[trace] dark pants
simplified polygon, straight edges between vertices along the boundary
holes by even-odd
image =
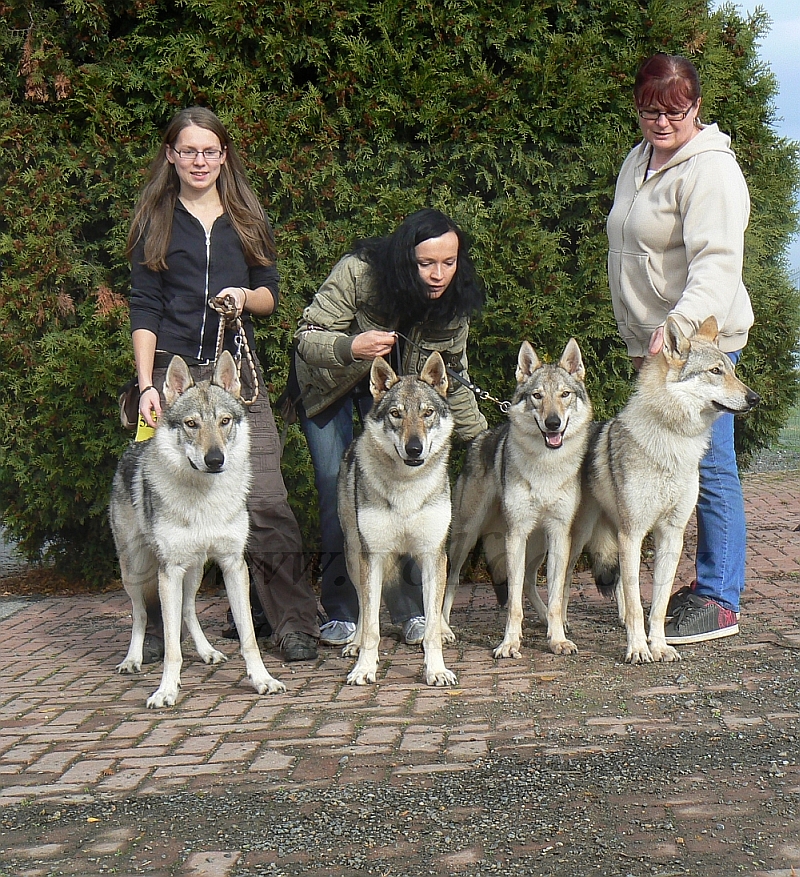
[[[252,586],[257,594],[278,643],[290,632],[301,632],[316,638],[319,634],[316,598],[310,586],[309,571],[303,552],[300,530],[288,503],[287,494],[280,470],[280,443],[263,376],[259,367],[259,395],[255,403],[247,408],[251,438],[251,461],[253,477],[247,506],[250,520],[250,534],[247,547],[247,558]],[[243,399],[252,399],[253,391],[248,365],[245,361],[242,368]],[[213,377],[213,366],[191,366],[190,370],[195,382]],[[153,384],[161,393],[167,369],[153,369]],[[160,626],[160,612],[151,613],[148,607],[148,632],[154,622]]]

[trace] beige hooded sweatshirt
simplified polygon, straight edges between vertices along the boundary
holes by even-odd
[[[730,138],[713,125],[705,126],[659,170],[645,179],[652,148],[645,140],[633,149],[626,158],[617,181],[614,203],[607,222],[609,284],[617,326],[631,356],[647,356],[650,336],[672,313],[686,334],[692,334],[708,316],[715,315],[720,329],[719,345],[726,353],[744,348],[754,319],[750,298],[742,280],[744,233],[748,223],[750,204],[747,186],[730,145]]]

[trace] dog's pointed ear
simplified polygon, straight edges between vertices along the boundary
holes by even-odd
[[[713,343],[716,343],[719,336],[719,328],[716,318],[712,315],[707,318],[701,325],[695,334],[696,337],[700,337]]]
[[[434,351],[428,358],[420,374],[420,379],[432,387],[444,398],[446,398],[448,387],[448,378],[447,371],[442,356],[438,351]]]
[[[171,360],[167,370],[163,391],[165,400],[167,406],[171,405],[194,384],[189,368],[181,357],[176,355]]]
[[[677,359],[683,361],[687,359],[690,348],[690,344],[689,339],[685,336],[678,323],[672,316],[668,316],[664,325],[663,340],[663,353],[667,359]]]
[[[565,347],[558,365],[581,382],[585,381],[585,368],[579,346],[575,339],[571,338]]]
[[[380,356],[373,360],[370,372],[370,390],[376,405],[383,397],[399,379],[392,368],[384,358]]]
[[[232,355],[226,349],[222,353],[216,365],[212,381],[212,383],[220,387],[238,399],[241,395],[241,383],[237,367]]]
[[[516,372],[516,379],[518,384],[523,382],[532,375],[534,371],[540,367],[541,363],[532,346],[526,339],[521,344],[518,355],[518,360]]]

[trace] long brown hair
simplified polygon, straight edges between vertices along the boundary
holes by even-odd
[[[127,239],[126,254],[130,258],[136,245],[144,238],[144,264],[153,271],[167,270],[166,257],[171,237],[173,214],[180,190],[180,181],[174,166],[166,157],[167,147],[172,147],[183,129],[193,125],[210,131],[217,136],[227,156],[216,183],[222,206],[241,241],[246,261],[252,265],[270,265],[274,263],[276,252],[274,239],[263,209],[247,180],[243,164],[222,123],[212,111],[204,107],[195,106],[183,110],[174,117],[166,128],[161,145],[151,165],[148,178],[137,204]]]

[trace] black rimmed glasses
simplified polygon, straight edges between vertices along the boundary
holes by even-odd
[[[194,162],[199,156],[203,156],[204,160],[210,163],[220,161],[224,151],[219,149],[213,148],[202,150],[197,150],[193,148],[186,148],[178,150],[171,147],[173,152],[177,155],[180,160],[187,162]]]
[[[656,121],[663,115],[669,122],[678,122],[684,120],[695,106],[694,102],[687,110],[678,112],[672,111],[661,111],[653,109],[639,109],[638,112],[639,117],[648,121]]]

